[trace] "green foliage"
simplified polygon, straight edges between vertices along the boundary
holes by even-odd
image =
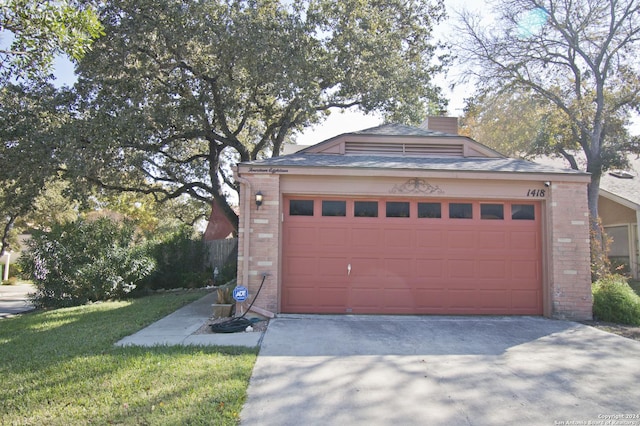
[[[139,285],[139,290],[149,289],[191,288],[205,286],[210,275],[204,266],[207,255],[206,248],[201,238],[193,238],[193,229],[183,224],[169,232],[164,233],[147,242],[145,250],[148,256],[154,259],[156,264],[154,271],[142,280]]]
[[[608,256],[612,239],[606,235],[601,218],[594,219],[591,216],[590,221],[590,258],[591,278],[593,282],[611,277],[612,273],[612,269],[611,262]]]
[[[12,78],[22,78],[47,77],[56,55],[64,54],[74,59],[80,59],[91,46],[93,40],[103,34],[103,28],[94,10],[87,2],[70,0],[44,1],[26,0],[7,0],[0,2],[0,28],[12,35],[11,46],[0,51],[0,83]]]
[[[301,130],[322,120],[331,109],[355,107],[367,112],[378,111],[393,121],[421,122],[429,107],[443,110],[445,102],[432,79],[446,61],[432,38],[432,28],[445,16],[442,0],[368,2],[359,0],[241,1],[184,2],[180,1],[125,0],[105,3],[99,12],[106,32],[78,65],[78,108],[84,113],[69,131],[67,163],[75,173],[105,188],[153,193],[162,200],[186,195],[209,204],[215,199],[230,222],[237,225],[237,215],[226,198],[239,190],[229,166],[235,162],[280,155],[282,146]]]
[[[55,307],[70,306],[122,297],[131,291],[141,280],[152,272],[155,266],[154,261],[143,252],[141,246],[134,245],[134,227],[128,222],[118,223],[105,218],[94,221],[79,220],[71,223],[54,225],[50,231],[36,231],[28,242],[28,249],[20,259],[23,269],[36,286],[37,292],[34,301],[38,307]]]
[[[624,277],[617,275],[612,275],[599,280],[592,285],[593,299],[593,313],[595,318],[602,321],[634,325],[640,325],[640,297],[629,285]]]
[[[131,347],[116,347],[113,343],[206,294],[201,291],[164,293],[148,297],[39,312],[3,320],[0,329],[0,375],[4,387],[0,395],[1,424],[14,425],[40,424],[57,425],[117,424],[122,425],[237,425],[257,350],[241,348],[160,346],[151,348]]]
[[[61,164],[56,153],[62,137],[61,129],[69,117],[67,108],[62,106],[69,101],[64,92],[58,92],[53,86],[46,84],[30,86],[23,85],[7,85],[0,88],[0,171],[0,209],[3,213],[0,222],[3,249],[11,248],[11,233],[17,233],[30,222],[46,225],[42,221],[56,217],[61,220],[68,212],[75,213],[71,204],[64,196],[64,185],[59,184]]]

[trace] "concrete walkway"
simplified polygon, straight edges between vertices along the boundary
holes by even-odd
[[[329,425],[493,425],[640,424],[640,342],[628,339],[577,323],[532,317],[301,316],[283,315],[270,322],[251,378],[247,400],[241,413],[241,424],[246,426]],[[613,423],[622,420],[632,423]]]
[[[145,346],[168,345],[195,345],[218,346],[234,346],[255,347],[259,345],[264,333],[258,332],[248,332],[217,334],[194,334],[212,315],[212,305],[216,300],[216,294],[213,292],[179,309],[173,313],[130,336],[124,338],[117,342],[116,346]]]

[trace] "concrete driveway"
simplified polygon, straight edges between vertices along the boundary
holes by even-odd
[[[242,425],[479,425],[640,424],[640,343],[576,323],[532,317],[420,317],[388,316],[298,316],[288,315],[272,320],[265,335],[248,391],[248,399],[241,414]]]

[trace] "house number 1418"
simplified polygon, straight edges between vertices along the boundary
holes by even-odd
[[[530,197],[544,197],[545,195],[545,189],[529,189],[527,193],[527,196]]]

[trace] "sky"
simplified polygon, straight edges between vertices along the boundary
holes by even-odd
[[[342,112],[337,110],[333,111],[327,119],[318,125],[309,128],[300,134],[296,135],[296,142],[301,145],[310,145],[318,143],[338,135],[374,127],[382,124],[382,117],[375,115],[366,115],[353,108]],[[455,90],[451,90],[449,85],[454,82],[454,77],[437,76],[433,81],[443,89],[443,94],[449,99],[448,116],[462,117],[464,105],[464,99],[472,94],[473,89],[467,85],[455,84]],[[449,18],[435,29],[434,37],[446,37],[451,31],[450,23],[454,20],[455,12],[464,9],[480,13],[487,19],[488,0],[445,0],[445,4]],[[61,85],[73,85],[75,78],[73,65],[66,58],[57,58],[55,65],[57,83]],[[640,134],[640,117],[636,117],[631,128],[631,134]]]
[[[366,115],[353,109],[342,112],[335,110],[323,123],[308,129],[296,137],[297,143],[304,145],[311,145],[341,134],[361,130],[382,124],[382,117],[373,115]],[[434,81],[443,89],[444,93],[449,99],[449,116],[461,116],[464,105],[464,97],[469,96],[468,88],[458,87],[453,91],[448,89],[449,82],[440,76]],[[66,58],[58,57],[54,65],[57,85],[71,85],[75,83],[74,67]],[[480,11],[486,7],[486,0],[444,0],[450,19],[454,11],[463,8]],[[446,22],[435,29],[438,35],[445,35],[448,27]]]

